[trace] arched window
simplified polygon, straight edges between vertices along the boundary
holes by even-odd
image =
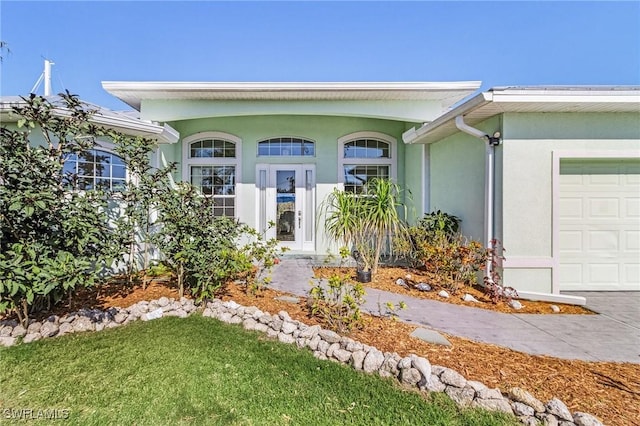
[[[396,139],[387,135],[376,132],[358,132],[339,138],[339,175],[346,191],[360,193],[368,181],[374,178],[395,178],[395,155]]]
[[[308,156],[312,157],[315,156],[315,142],[306,139],[294,137],[278,137],[268,139],[258,142],[258,156]]]
[[[236,201],[236,185],[239,172],[240,146],[241,140],[234,135],[218,132],[207,132],[190,136],[184,140],[184,164],[183,171],[184,179],[201,190],[204,195],[214,197],[214,213],[218,216],[224,216],[235,217],[237,208]]]
[[[71,153],[66,155],[63,170],[64,174],[65,186],[71,189],[84,190],[92,190],[96,189],[112,191],[122,191],[126,186],[126,166],[122,158],[115,154],[105,151],[97,149],[92,149],[77,154]]]

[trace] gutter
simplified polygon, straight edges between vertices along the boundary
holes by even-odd
[[[458,130],[482,140],[486,143],[485,166],[485,212],[484,216],[485,246],[490,250],[494,249],[494,222],[495,192],[494,188],[495,184],[495,146],[500,145],[500,135],[497,131],[492,137],[484,132],[476,128],[470,126],[464,122],[464,115],[460,114],[455,117],[455,124]],[[492,276],[493,266],[491,260],[487,260],[484,278],[492,283]]]

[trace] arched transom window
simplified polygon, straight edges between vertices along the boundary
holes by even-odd
[[[278,137],[264,140],[258,142],[258,156],[315,156],[315,142],[306,139],[294,137]]]
[[[97,189],[111,191],[122,191],[126,185],[126,167],[122,158],[115,154],[109,152],[96,149],[92,149],[79,153],[71,153],[66,155],[63,169],[66,186],[71,189],[84,190],[92,190]]]
[[[371,132],[360,132],[340,138],[339,142],[340,154],[340,176],[345,190],[357,193],[361,192],[367,182],[374,178],[394,178],[395,171],[394,162],[395,139],[387,135]]]
[[[214,197],[214,213],[218,216],[225,216],[234,217],[236,213],[236,189],[239,161],[239,155],[240,139],[232,135],[215,132],[208,132],[184,139],[186,159],[183,171],[187,180],[193,185],[202,191],[204,195]]]

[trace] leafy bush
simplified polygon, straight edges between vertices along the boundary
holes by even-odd
[[[312,288],[310,292],[310,300],[313,315],[317,316],[332,330],[342,333],[350,331],[355,327],[361,326],[362,322],[362,317],[360,307],[364,302],[364,287],[359,283],[351,283],[345,278],[338,275],[333,275],[329,279],[325,287],[320,279]]]
[[[24,99],[25,105],[14,107],[13,112],[20,117],[17,131],[3,126],[0,131],[0,278],[0,313],[13,309],[23,324],[27,324],[29,313],[44,306],[49,306],[61,300],[78,286],[90,286],[103,276],[111,262],[108,248],[114,231],[107,224],[107,195],[100,191],[82,193],[65,189],[69,177],[63,171],[64,160],[68,154],[81,152],[92,147],[96,136],[104,135],[104,131],[88,122],[91,113],[73,94],[61,94],[60,102],[55,104],[35,95]],[[45,145],[33,146],[30,141],[33,131],[43,135]],[[60,108],[67,110],[64,116],[55,112]]]
[[[460,290],[461,286],[475,284],[477,277],[477,273],[485,267],[487,256],[486,250],[481,243],[458,236],[449,239],[443,235],[432,240],[421,244],[420,249],[425,270],[439,276],[441,285],[454,294]]]

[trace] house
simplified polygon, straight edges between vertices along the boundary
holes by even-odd
[[[219,213],[233,216],[263,231],[271,220],[277,225],[267,232],[295,252],[321,254],[332,247],[323,238],[322,223],[317,216],[318,205],[334,187],[356,191],[372,177],[391,177],[407,190],[413,209],[410,220],[436,208],[462,218],[461,232],[489,244],[496,238],[505,246],[504,281],[525,296],[536,297],[568,290],[640,290],[640,87],[501,87],[468,97],[479,88],[479,82],[427,83],[200,83],[178,82],[102,82],[106,90],[140,112],[143,119],[169,124],[181,134],[179,142],[161,147],[163,161],[177,161],[180,166],[176,178],[190,181],[217,199]]]
[[[573,290],[640,290],[640,87],[503,87],[477,93],[480,82],[418,83],[285,83],[103,82],[103,88],[138,111],[140,116],[103,111],[112,126],[121,118],[121,128],[133,133],[138,125],[161,143],[153,162],[179,164],[174,179],[189,181],[214,198],[217,214],[231,216],[271,236],[297,254],[323,254],[336,248],[323,235],[323,222],[317,211],[323,199],[336,187],[358,192],[371,177],[389,177],[404,187],[410,222],[435,209],[461,217],[461,233],[490,245],[496,238],[505,246],[504,283],[516,288],[521,296],[560,301],[573,301],[559,292]]]

